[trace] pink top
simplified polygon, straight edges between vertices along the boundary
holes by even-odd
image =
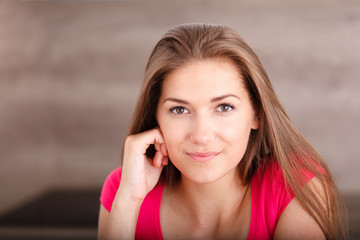
[[[263,177],[262,176],[259,168],[251,179],[251,221],[248,239],[272,239],[273,237],[276,225],[282,213],[294,196],[291,191],[286,191],[283,175],[278,163],[275,161],[266,166]],[[156,186],[145,198],[141,207],[136,228],[136,239],[163,239],[160,222],[160,207],[162,195],[165,185],[161,184]],[[121,174],[122,168],[117,168],[108,176],[104,184],[101,195],[100,200],[103,206],[110,212],[113,201],[120,183]]]

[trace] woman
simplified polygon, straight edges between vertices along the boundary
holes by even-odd
[[[113,171],[105,182],[102,193],[99,221],[99,239],[317,239],[332,239],[345,238],[345,224],[342,216],[343,205],[338,191],[322,158],[292,124],[279,102],[263,67],[255,54],[236,32],[223,26],[203,24],[190,24],[179,26],[167,32],[154,48],[146,68],[144,86],[134,114],[129,133],[123,146],[123,166]]]

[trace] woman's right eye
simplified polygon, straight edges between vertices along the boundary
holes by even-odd
[[[170,113],[171,111],[172,113],[180,115],[181,114],[186,114],[190,112],[185,108],[183,107],[174,107],[170,109]]]

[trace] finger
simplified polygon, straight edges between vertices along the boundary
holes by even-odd
[[[155,154],[153,161],[154,166],[156,167],[160,167],[162,164],[162,160],[164,156],[160,153],[162,152],[157,151]]]
[[[160,144],[160,150],[161,152],[164,156],[168,156],[168,152],[165,144]]]
[[[161,144],[156,142],[154,145],[154,146],[156,150],[157,151],[161,151]]]
[[[139,152],[139,151],[143,154],[145,154],[147,149],[150,145],[154,144],[155,148],[159,151],[161,147],[155,143],[162,144],[165,142],[161,133],[158,129],[153,129],[134,135],[128,136],[126,139],[126,146],[127,146],[137,152]]]
[[[142,136],[144,143],[148,145],[153,144],[155,145],[156,143],[160,144],[164,144],[164,139],[159,129],[152,129],[142,133]],[[160,145],[159,148],[160,150]]]

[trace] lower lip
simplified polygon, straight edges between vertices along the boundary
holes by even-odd
[[[193,160],[197,162],[207,162],[211,160],[216,157],[216,156],[220,154],[218,153],[210,153],[200,154],[196,154],[186,153],[187,155],[188,156]]]

